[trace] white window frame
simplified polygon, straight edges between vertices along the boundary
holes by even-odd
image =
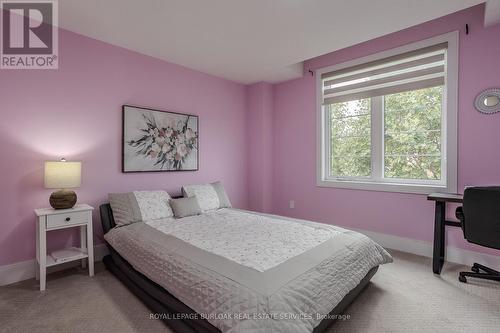
[[[458,55],[459,31],[454,31],[449,33],[350,61],[320,69],[315,70],[317,98],[317,186],[379,191],[425,194],[436,192],[443,192],[456,193],[457,189],[457,124],[458,102]],[[323,87],[322,74],[370,62],[435,45],[447,42],[448,44],[445,71],[445,82],[443,96],[442,119],[442,133],[441,137],[442,143],[442,181],[395,179],[376,179],[372,178],[368,179],[343,177],[337,177],[333,178],[329,176],[330,165],[330,139],[328,114],[322,104],[323,100],[322,91]],[[383,158],[383,134],[380,142],[371,142],[372,164],[372,173],[382,174]],[[371,120],[372,131],[377,126],[382,127],[383,115],[372,115]],[[380,103],[383,97],[372,98],[371,112],[384,109],[380,106],[374,108],[374,103]]]

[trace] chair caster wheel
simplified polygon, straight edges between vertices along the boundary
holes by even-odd
[[[474,266],[471,268],[471,270],[472,272],[479,273],[479,268],[478,268]]]
[[[467,281],[465,277],[460,275],[459,277],[459,281],[465,283],[467,283]]]

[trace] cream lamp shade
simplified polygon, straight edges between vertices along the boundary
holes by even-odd
[[[69,188],[73,188],[80,187],[81,183],[81,162],[68,162],[63,158],[59,161],[49,161],[45,162],[44,173],[44,184],[45,188],[59,189],[52,193],[49,199],[51,206],[55,209],[70,209],[77,203],[77,196],[75,192],[71,190],[66,190]]]
[[[63,160],[61,161],[49,161],[45,162],[44,183],[45,188],[57,189],[74,188],[80,187],[81,183],[81,162],[68,162]]]

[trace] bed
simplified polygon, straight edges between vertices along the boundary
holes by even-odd
[[[392,258],[384,249],[364,235],[343,228],[302,220],[227,208],[204,214],[177,219],[142,222],[116,228],[109,203],[100,206],[102,224],[110,254],[103,259],[106,267],[152,310],[154,318],[162,319],[176,332],[322,332],[338,317],[366,286],[381,264],[391,262]]]

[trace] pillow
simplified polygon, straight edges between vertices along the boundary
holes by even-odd
[[[196,196],[199,205],[203,212],[218,209],[220,205],[219,199],[217,194],[214,188],[209,184],[204,185],[193,185],[183,186],[182,190],[184,197],[192,197]]]
[[[198,203],[196,196],[191,197],[174,199],[170,199],[169,202],[172,209],[175,217],[179,218],[196,215],[201,215],[202,211]]]
[[[166,191],[133,191],[135,192],[121,193],[111,193],[108,195],[116,226],[121,226],[137,222],[164,218],[173,217],[173,213],[168,202],[170,197]]]
[[[173,217],[173,213],[171,208],[169,204],[170,197],[168,193],[164,191],[133,191],[135,196],[142,216],[142,221],[154,220],[164,218]]]
[[[231,208],[232,206],[230,201],[221,182],[217,181],[210,184],[213,187],[217,194],[220,203],[219,208]]]
[[[142,220],[142,216],[134,193],[130,192],[131,193],[109,193],[108,196],[111,207],[113,213],[115,224],[118,226],[122,226],[141,221]]]

